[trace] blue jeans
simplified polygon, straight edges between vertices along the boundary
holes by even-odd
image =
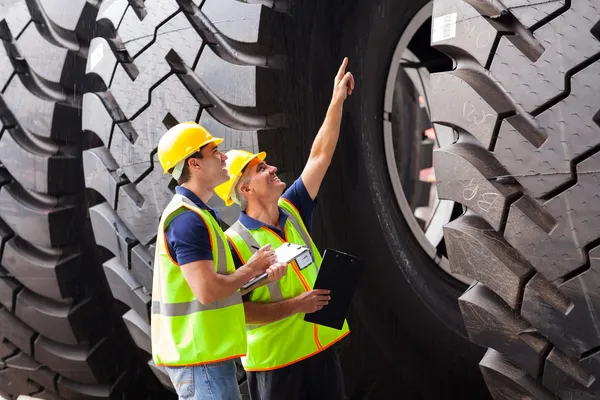
[[[201,400],[241,400],[241,396],[236,375],[236,368],[234,360],[230,360],[204,365],[185,367],[166,367],[167,372],[180,399]]]

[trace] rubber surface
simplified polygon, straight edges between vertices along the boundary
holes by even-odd
[[[600,3],[596,1],[545,1],[505,0],[491,2],[439,0],[434,2],[433,45],[456,60],[456,70],[432,76],[432,96],[433,122],[453,127],[458,133],[458,142],[437,151],[434,157],[440,197],[457,201],[469,208],[467,213],[444,228],[452,270],[478,280],[459,300],[466,327],[472,340],[491,349],[479,363],[492,396],[497,399],[511,399],[515,397],[589,399],[600,397],[600,338],[597,328],[599,282],[596,263],[600,233],[598,219],[600,127],[598,118],[600,79]]]
[[[82,93],[100,89],[103,83],[94,76],[84,76],[90,41],[96,34],[95,20],[100,1],[70,0],[68,7],[60,0],[8,0],[0,5],[0,227],[0,339],[0,392],[9,399],[24,394],[50,399],[128,398],[124,389],[146,391],[137,382],[145,374],[139,375],[131,345],[121,337],[126,330],[125,324],[115,316],[110,300],[110,292],[94,247],[90,245],[91,231],[87,222],[81,150],[87,139],[81,128]],[[143,384],[155,389],[158,383],[147,380]]]

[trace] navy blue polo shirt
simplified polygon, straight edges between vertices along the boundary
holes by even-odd
[[[183,265],[197,261],[213,259],[208,228],[201,217],[191,210],[186,210],[174,218],[168,226],[165,232],[169,253],[174,261],[179,265]],[[208,210],[218,222],[218,215],[216,211],[207,206],[198,196],[188,189],[178,185],[175,189],[176,193],[186,197],[190,200],[197,206],[202,209]]]
[[[167,228],[166,235],[168,250],[172,258],[181,266],[192,262],[213,259],[208,230],[203,221],[197,214],[188,209],[173,219]],[[312,213],[316,205],[316,201],[312,200],[301,179],[299,178],[281,195],[292,203],[298,210],[310,234],[312,225]],[[198,198],[194,193],[178,185],[175,193],[185,196],[201,208],[208,210],[218,221],[218,214]],[[256,229],[262,227],[263,223],[250,217],[246,213],[242,212],[239,219],[241,223],[249,229]],[[230,244],[234,261],[236,268],[240,268],[243,264]],[[284,226],[288,216],[280,210],[280,228]],[[270,225],[265,225],[282,237],[285,237],[282,231]]]

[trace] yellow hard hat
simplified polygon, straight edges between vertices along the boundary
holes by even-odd
[[[255,157],[262,161],[266,158],[266,153],[262,152],[255,154],[242,150],[231,150],[226,153],[227,158],[226,165],[230,179],[226,182],[216,187],[215,190],[216,194],[225,202],[226,206],[230,206],[234,203],[232,196],[234,189],[242,175],[244,169]]]
[[[158,145],[157,156],[165,174],[175,167],[181,162],[204,146],[210,143],[214,143],[217,145],[223,142],[223,139],[214,137],[211,134],[206,128],[194,122],[182,122],[168,130],[161,138]],[[179,176],[184,165],[182,165],[177,168]],[[174,174],[175,180],[179,177]]]

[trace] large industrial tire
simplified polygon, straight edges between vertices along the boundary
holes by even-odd
[[[358,83],[356,94],[350,99],[339,149],[320,196],[319,212],[315,216],[315,236],[322,249],[327,245],[356,254],[368,262],[369,270],[358,292],[350,321],[353,333],[342,354],[348,396],[352,398],[390,398],[401,395],[412,399],[484,398],[488,395],[476,366],[484,351],[466,338],[456,300],[465,287],[446,283],[413,238],[395,204],[381,194],[390,187],[382,167],[381,112],[372,110],[367,119],[361,109],[381,100],[386,60],[379,52],[392,52],[402,29],[425,2],[383,1],[389,13],[379,22],[378,6],[371,1],[343,2],[196,0],[106,0],[99,11],[97,22],[101,33],[91,43],[87,72],[101,80],[106,87],[83,95],[83,129],[96,137],[83,156],[88,199],[94,199],[89,212],[97,244],[108,252],[103,266],[114,297],[128,308],[122,316],[136,345],[146,353],[148,364],[166,386],[170,384],[165,372],[151,364],[148,313],[152,273],[152,257],[158,219],[172,195],[172,183],[156,161],[156,145],[167,128],[181,121],[196,120],[208,127],[216,135],[225,137],[224,150],[232,147],[268,151],[270,161],[288,184],[301,173],[313,139],[323,119],[331,93],[333,76],[344,55],[348,55]],[[222,208],[215,196],[212,205],[219,208],[226,224],[235,221],[239,208]],[[377,40],[390,34],[390,40],[375,47],[366,39],[373,32]],[[364,62],[365,55],[381,60],[374,72]],[[364,155],[364,142],[375,145]],[[340,31],[349,33],[342,45]]]
[[[485,351],[468,341],[456,300],[466,287],[443,272],[426,253],[414,235],[395,197],[385,155],[384,126],[389,122],[401,125],[403,134],[410,135],[419,121],[409,81],[400,74],[396,82],[402,90],[396,93],[395,104],[399,104],[390,115],[384,111],[386,81],[394,53],[401,37],[419,12],[427,12],[428,1],[360,0],[350,2],[339,0],[305,5],[296,12],[293,63],[301,72],[284,103],[299,110],[293,120],[300,124],[304,138],[293,141],[291,135],[280,140],[284,151],[277,152],[277,164],[289,165],[286,169],[297,170],[307,158],[312,140],[320,125],[330,96],[331,79],[342,56],[350,57],[349,68],[356,78],[356,89],[346,102],[339,143],[334,158],[319,195],[319,203],[314,218],[314,234],[324,246],[341,249],[357,255],[367,262],[368,268],[355,295],[350,323],[353,334],[349,349],[342,356],[349,391],[373,399],[394,398],[427,399],[487,399],[489,395],[475,365]],[[365,360],[377,360],[375,367],[361,368]],[[405,191],[409,200],[412,193]],[[420,43],[424,49],[429,43]],[[413,151],[411,146],[404,153]]]
[[[112,305],[110,291],[97,259],[95,246],[91,244],[91,229],[87,223],[81,151],[86,139],[81,130],[81,100],[83,92],[101,87],[102,83],[92,77],[84,77],[89,43],[94,34],[94,22],[100,1],[69,0],[68,6],[57,0],[7,0],[0,2],[0,241],[0,392],[6,399],[26,394],[48,399],[122,398],[124,390],[137,390],[144,396],[146,384],[149,391],[165,390],[148,380],[152,375],[142,369],[139,376],[135,349],[126,336],[126,329]]]
[[[600,334],[598,322],[600,307],[599,253],[600,139],[600,1],[587,0],[527,1],[519,0],[483,1],[437,0],[434,4],[432,45],[455,59],[456,69],[432,76],[432,118],[434,122],[454,128],[458,134],[458,141],[437,151],[434,160],[440,197],[461,202],[469,211],[443,228],[453,271],[472,277],[476,282],[459,299],[465,325],[472,340],[490,349],[479,364],[492,396],[497,399],[535,398],[540,399],[596,399],[600,397]]]

